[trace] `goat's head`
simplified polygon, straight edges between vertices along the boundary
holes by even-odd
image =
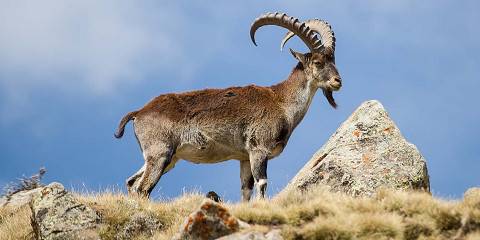
[[[254,21],[250,30],[250,35],[253,42],[256,45],[254,36],[257,29],[266,25],[276,25],[285,28],[289,30],[281,42],[281,50],[289,39],[296,35],[305,43],[311,52],[303,54],[290,49],[292,54],[301,64],[304,72],[308,81],[315,86],[322,89],[325,96],[330,104],[336,108],[336,104],[332,94],[333,91],[338,91],[341,87],[341,78],[335,65],[335,37],[330,25],[325,21],[317,19],[312,19],[305,22],[301,22],[296,18],[291,17],[283,13],[268,13],[261,16]]]

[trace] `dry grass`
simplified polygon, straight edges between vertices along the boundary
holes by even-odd
[[[433,198],[427,193],[380,190],[374,198],[354,198],[341,194],[331,193],[324,189],[317,190],[302,194],[296,193],[284,194],[269,200],[244,203],[229,203],[225,204],[234,216],[253,225],[258,229],[267,229],[273,226],[282,230],[282,235],[287,239],[451,239],[460,236],[464,239],[480,239],[480,189],[468,191],[463,200],[449,201]],[[152,201],[130,198],[120,193],[107,192],[99,194],[78,194],[79,199],[99,212],[102,217],[102,226],[99,234],[105,239],[125,238],[132,239],[170,239],[177,232],[187,215],[197,208],[204,198],[199,193],[189,193],[170,201]],[[0,208],[0,239],[23,239],[31,237],[30,214],[28,207],[19,209]],[[133,218],[140,219],[146,227],[135,230],[129,227]]]
[[[33,239],[34,237],[33,230],[30,224],[30,219],[31,213],[29,205],[21,207],[0,207],[0,239],[4,240],[23,239]]]
[[[228,205],[234,215],[252,224],[268,224],[268,222],[275,224],[282,228],[283,234],[287,239],[451,239],[462,234],[474,239],[480,228],[480,189],[468,191],[463,201],[448,201],[434,198],[427,193],[394,191],[384,189],[379,191],[374,198],[354,198],[341,194],[331,193],[324,189],[319,189],[303,194],[293,193],[281,195],[269,201],[235,204]]]
[[[132,238],[139,239],[170,239],[176,233],[186,217],[200,205],[203,200],[203,196],[197,193],[187,193],[182,196],[171,201],[166,201],[154,202],[144,199],[128,197],[121,193],[116,193],[108,192],[108,193],[84,195],[79,195],[79,199],[86,204],[99,212],[101,216],[103,225],[100,231],[100,236],[104,239],[112,239],[121,238],[128,239]],[[139,216],[147,221],[152,218],[156,223],[155,229],[148,229],[153,231],[146,233],[144,228],[139,233],[133,236],[127,236],[121,234],[129,225],[129,220],[134,216]]]

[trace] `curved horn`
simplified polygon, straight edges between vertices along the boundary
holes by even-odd
[[[312,19],[305,21],[305,23],[306,27],[307,26],[313,31],[319,34],[321,38],[322,42],[322,46],[325,48],[329,48],[333,50],[334,53],[335,49],[335,38],[334,33],[331,27],[328,23],[328,22],[318,19]],[[283,50],[283,48],[287,41],[295,35],[297,35],[292,31],[287,32],[287,33],[282,40],[281,45],[281,50]]]
[[[266,13],[256,19],[253,23],[251,27],[250,32],[251,39],[255,46],[257,45],[255,41],[255,33],[257,29],[263,26],[268,25],[274,25],[283,27],[287,29],[296,35],[300,37],[310,50],[311,52],[319,50],[322,46],[321,42],[313,31],[304,23],[300,22],[297,18],[291,17],[283,13]]]

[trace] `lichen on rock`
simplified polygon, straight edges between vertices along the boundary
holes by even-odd
[[[371,100],[363,103],[336,131],[322,148],[316,152],[309,161],[291,181],[284,191],[297,190],[306,190],[318,184],[330,186],[333,191],[339,191],[355,196],[369,196],[375,193],[379,187],[385,187],[397,189],[413,189],[429,191],[430,187],[426,161],[414,145],[406,141],[395,124],[391,119],[381,103],[375,100]]]
[[[37,239],[99,239],[95,229],[100,220],[100,218],[94,210],[81,203],[70,193],[66,191],[60,183],[52,183],[40,189],[40,194],[35,195],[30,203],[32,214],[31,222]]]
[[[238,220],[230,214],[224,206],[209,199],[205,199],[199,207],[199,209],[190,214],[182,225],[180,231],[174,239],[191,240],[203,240],[214,239],[239,231],[241,226]]]

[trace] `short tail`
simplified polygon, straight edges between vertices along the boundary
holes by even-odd
[[[122,137],[124,133],[124,129],[126,125],[129,121],[133,119],[138,112],[139,111],[132,111],[134,112],[130,112],[122,118],[119,125],[117,130],[114,135],[116,138],[120,138]]]

